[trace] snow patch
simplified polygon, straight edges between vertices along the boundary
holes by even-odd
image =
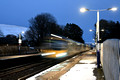
[[[69,71],[60,77],[60,80],[96,80],[96,78],[93,73],[94,68],[96,68],[96,65],[94,64],[76,64],[73,68],[69,69],[71,70]]]
[[[28,30],[28,29],[29,28],[20,26],[12,25],[0,24],[0,30],[3,32],[4,36],[9,35],[7,34],[12,34],[17,36],[17,35],[23,31],[24,31],[24,32]]]

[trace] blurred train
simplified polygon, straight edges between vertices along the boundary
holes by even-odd
[[[85,51],[90,50],[90,46],[88,45],[82,44],[84,43],[77,42],[67,38],[59,36],[52,34],[51,35],[51,36],[45,38],[42,45],[41,50],[41,56],[47,58],[60,58],[68,56],[71,56],[77,54],[77,53]]]

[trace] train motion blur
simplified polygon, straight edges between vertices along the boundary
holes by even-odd
[[[74,41],[70,39],[63,37],[52,34],[51,35],[51,36],[45,38],[41,47],[41,56],[47,58],[60,58],[68,56],[71,56],[77,54],[77,53],[85,51],[90,50],[90,46],[79,42]]]

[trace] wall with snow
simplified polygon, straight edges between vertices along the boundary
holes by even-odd
[[[120,40],[118,39],[109,39],[105,41],[101,46],[101,61],[104,72],[105,78],[107,80],[120,80],[120,55],[119,57],[120,53]]]

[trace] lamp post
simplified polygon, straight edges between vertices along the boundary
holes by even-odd
[[[19,32],[19,37],[18,41],[19,45],[19,52],[20,54],[20,49],[22,42],[21,33],[24,34],[24,32],[23,30],[20,34]]]
[[[100,37],[99,24],[99,12],[101,11],[105,11],[109,10],[116,11],[118,9],[115,7],[106,9],[96,10],[90,10],[85,8],[81,8],[80,11],[81,12],[92,11],[96,11],[97,13],[97,22],[96,26],[97,30],[96,28],[97,41],[97,67],[100,68],[100,49],[99,45],[100,47],[99,40],[100,42]]]

